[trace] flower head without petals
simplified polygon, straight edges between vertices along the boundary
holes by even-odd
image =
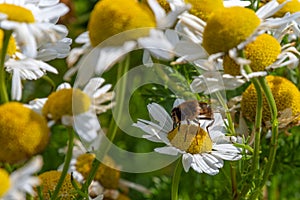
[[[286,79],[282,77],[269,75],[266,78],[268,84],[271,90],[275,100],[277,107],[278,111],[283,111],[286,109],[292,109],[292,116],[300,114],[300,93],[297,87],[293,83]],[[241,107],[242,112],[245,117],[251,121],[254,121],[255,117],[255,112],[252,111],[256,109],[257,95],[253,84],[252,83],[245,91],[242,96]],[[270,121],[270,110],[267,101],[265,97],[263,97],[263,121]]]
[[[36,113],[32,110],[23,106],[21,103],[12,102],[0,105],[0,128],[0,147],[1,145],[0,154],[0,162],[17,163],[29,158],[38,153],[44,150],[49,140],[49,130],[46,121],[44,117]]]

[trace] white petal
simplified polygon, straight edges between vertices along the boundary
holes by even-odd
[[[239,160],[242,158],[242,155],[238,154],[230,153],[225,153],[216,151],[212,151],[211,154],[224,160],[234,161]]]
[[[175,156],[179,154],[180,152],[177,148],[173,147],[161,147],[159,148],[158,148],[153,149],[157,152],[162,154],[173,155]]]
[[[182,160],[183,167],[186,173],[187,172],[188,172],[191,166],[193,159],[192,155],[188,153],[184,154],[183,153]]]
[[[202,156],[203,155],[195,154],[194,156],[194,160],[198,167],[201,168],[202,171],[210,175],[215,175],[220,171],[217,168],[213,167],[213,168],[206,163]]]

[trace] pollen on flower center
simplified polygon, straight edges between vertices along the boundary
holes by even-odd
[[[17,49],[16,43],[13,37],[11,36],[9,41],[7,50],[7,54],[10,56],[14,55],[16,53]],[[0,49],[2,49],[3,43],[3,38],[4,34],[3,30],[0,29]]]
[[[4,3],[5,4],[0,4],[0,13],[3,13],[7,15],[9,21],[10,20],[20,22],[31,23],[35,22],[35,19],[31,11],[23,7],[12,4],[8,4]]]
[[[50,193],[52,193],[54,191],[57,184],[61,175],[61,173],[60,171],[56,171],[52,170],[54,171],[48,171],[43,173],[39,175],[39,179],[41,180],[41,184],[42,192],[44,199],[50,199]],[[76,196],[76,191],[73,186],[71,182],[71,177],[68,173],[62,185],[58,195],[58,199],[73,200],[77,199]],[[75,181],[78,186],[80,185],[75,179]]]
[[[300,4],[299,0],[292,0],[288,2],[279,10],[279,11],[274,14],[274,17],[282,17],[287,13],[289,13],[293,14],[291,13],[299,12],[300,10]],[[287,0],[278,0],[276,1],[280,4],[285,2]]]
[[[117,189],[120,177],[120,171],[117,170],[103,164],[101,164],[98,169],[94,179],[100,182],[103,187],[109,189]],[[77,171],[82,174],[82,176],[86,179],[92,167],[92,163],[95,158],[95,154],[82,154],[77,158],[75,166]],[[106,156],[105,158],[104,156],[104,163],[105,163],[111,166],[115,166],[114,162],[110,157]]]
[[[49,117],[54,120],[58,120],[62,118],[62,116],[68,115],[67,116],[77,115],[85,112],[89,110],[91,103],[90,98],[84,93],[81,91],[82,90],[69,88],[70,89],[62,89],[51,94],[46,102],[43,108],[43,115]]]
[[[49,140],[49,131],[48,127],[47,122],[44,117],[30,109],[24,106],[20,103],[14,102],[9,102],[11,103],[6,103],[0,106],[0,146],[0,162],[17,163],[29,158],[34,155],[43,151],[47,145]]]
[[[0,168],[0,178],[1,182],[0,187],[0,197],[1,197],[9,190],[11,182],[10,184],[9,174],[5,171],[6,170]]]
[[[212,54],[220,52],[226,52],[235,47],[242,42],[252,35],[260,23],[260,19],[258,18],[253,10],[241,7],[231,7],[229,8],[219,9],[218,12],[214,12],[208,20],[203,34],[203,46],[209,54]]]
[[[245,47],[244,52],[245,58],[251,61],[250,66],[253,72],[262,71],[267,67],[276,61],[277,58],[281,51],[281,47],[279,43],[273,36],[266,34],[262,34],[256,38],[256,40],[250,43]],[[240,66],[238,65],[227,55],[228,56],[225,56],[223,61],[224,71],[225,73],[233,75],[240,75]]]
[[[134,0],[114,0],[113,2],[110,0],[100,0],[95,6],[91,13],[90,18],[88,25],[89,36],[92,46],[96,46],[103,41],[110,37],[125,31],[140,28],[147,27],[155,27],[155,20],[153,16],[143,8],[142,4]],[[143,36],[149,33],[147,31],[140,30],[137,36]],[[128,39],[135,37],[129,34]]]
[[[292,109],[292,116],[296,115],[300,113],[300,93],[297,87],[290,81],[282,77],[269,75],[266,78],[268,84],[274,97],[275,101],[278,111],[283,111],[286,109]],[[243,114],[248,120],[254,121],[255,117],[255,112],[252,111],[256,109],[257,95],[253,84],[251,84],[245,91],[242,95],[241,108]],[[263,97],[263,121],[270,121],[270,110],[267,101],[265,97]]]
[[[205,21],[206,21],[213,12],[218,12],[217,9],[219,9],[224,8],[223,4],[223,0],[185,0],[186,3],[190,3],[192,6],[192,8],[188,11],[192,14],[200,18]]]
[[[200,127],[196,125],[192,124],[188,125],[186,124],[182,124],[178,127],[177,127],[171,131],[170,131],[168,135],[168,139],[169,139],[171,144],[179,149],[187,152],[192,154],[196,154],[200,153],[209,152],[212,150],[212,142],[208,133]]]
[[[170,12],[171,10],[170,5],[167,0],[157,0],[157,1],[160,5],[166,12]]]

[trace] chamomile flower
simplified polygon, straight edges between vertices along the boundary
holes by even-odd
[[[266,31],[271,30],[275,27],[278,27],[300,17],[299,12],[283,18],[278,18],[274,19],[270,17],[285,5],[285,3],[279,5],[277,1],[271,1],[256,12],[253,11],[247,8],[239,7],[232,7],[220,9],[218,12],[214,12],[212,16],[205,21],[191,14],[184,14],[180,16],[180,21],[178,22],[180,29],[178,29],[189,36],[191,40],[200,46],[204,47],[205,51],[210,55],[215,54],[219,54],[219,57],[228,52],[231,51],[230,55],[238,60],[236,57],[238,57],[237,52],[238,50],[242,50],[247,44],[253,41],[255,37]],[[205,59],[204,57],[200,57],[197,59]],[[201,47],[198,49],[204,51]]]
[[[41,183],[42,194],[45,199],[50,199],[50,194],[54,191],[59,180],[62,172],[53,170],[51,171],[47,171],[39,175],[38,178],[40,179]],[[67,174],[63,182],[60,190],[58,194],[58,198],[66,199],[71,200],[75,200],[76,198],[76,191],[71,182],[71,175],[69,174]],[[75,180],[75,185],[76,183],[79,187],[79,183]]]
[[[131,188],[143,193],[148,194],[151,192],[144,187],[135,183],[130,182],[121,178],[120,166],[117,166],[113,159],[109,156],[105,156],[103,160],[103,164],[100,165],[97,171],[94,179],[89,187],[89,196],[94,197],[103,194],[104,198],[114,199],[118,199],[126,195],[119,192],[118,189],[121,188]],[[92,161],[96,158],[95,154],[86,152],[86,148],[83,145],[79,140],[75,140],[74,145],[71,162],[69,168],[69,173],[72,173],[72,176],[80,183],[84,183],[90,172],[92,167]],[[62,152],[66,152],[66,149],[62,149]],[[58,168],[60,169],[63,167],[61,166]]]
[[[65,26],[55,24],[58,18],[68,12],[68,7],[61,3],[48,3],[44,1],[39,1],[34,4],[29,1],[15,2],[11,2],[6,3],[6,2],[0,4],[0,12],[3,16],[0,21],[1,21],[0,28],[6,30],[13,30],[13,34],[20,49],[22,53],[29,57],[37,57],[37,49],[43,45],[50,42],[54,43],[62,39],[66,36],[68,32]]]
[[[36,173],[41,169],[42,165],[42,157],[38,156],[36,156],[22,167],[13,172],[9,175],[6,171],[0,168],[0,175],[1,179],[0,190],[0,199],[3,200],[25,200],[26,198],[26,194],[31,194],[29,195],[35,196],[36,194],[34,190],[34,187],[38,186],[40,184],[40,180],[36,176],[32,176]]]
[[[300,93],[297,87],[290,81],[285,78],[278,76],[274,76],[270,75],[265,78],[268,84],[274,97],[274,98],[278,111],[283,111],[286,109],[291,109],[292,113],[292,116],[297,116],[300,112]],[[257,96],[256,91],[252,83],[245,91],[242,95],[241,108],[242,113],[244,117],[253,122],[255,118],[255,112],[252,111],[256,109]],[[263,111],[262,118],[264,122],[269,121],[271,117],[270,112],[267,101],[265,97],[263,97]],[[299,117],[296,119],[299,120]]]
[[[50,131],[47,125],[47,121],[43,116],[24,106],[23,104],[15,102],[11,102],[0,105],[0,124],[1,128],[0,133],[0,162],[9,163],[13,164],[22,162],[43,151],[46,147],[49,141]]]
[[[57,89],[57,91],[49,95],[47,99],[41,99],[30,102],[28,106],[36,110],[40,110],[43,115],[54,122],[60,122],[67,126],[73,126],[74,129],[81,138],[82,139],[87,142],[93,142],[97,136],[100,129],[100,125],[96,114],[99,114],[105,112],[113,106],[115,102],[106,103],[114,99],[114,93],[109,91],[112,85],[108,84],[103,86],[101,85],[105,82],[103,78],[92,78],[86,85],[83,90],[76,88],[72,88],[70,84],[66,83],[61,84]]]
[[[95,66],[95,73],[98,74],[102,73],[122,58],[123,56],[137,47],[136,39],[142,37],[149,35],[150,28],[161,27],[165,28],[174,24],[178,15],[190,7],[184,3],[181,3],[177,1],[170,3],[171,11],[167,14],[156,0],[148,0],[147,4],[131,0],[126,0],[126,2],[119,0],[113,3],[108,0],[98,1],[91,14],[88,26],[88,31],[79,36],[75,41],[83,44],[82,47],[73,49],[67,59],[67,62],[70,67],[74,65],[82,54],[84,56],[81,60],[88,60],[92,66]],[[80,73],[81,70],[85,71],[84,66],[80,69],[79,68],[82,63],[78,63],[74,68],[67,72],[64,78],[67,79],[79,70],[79,74],[78,76],[86,76],[86,73]],[[100,44],[104,44],[92,52],[93,57],[86,55],[95,47]],[[117,34],[125,32],[121,37],[117,37]],[[151,11],[149,7],[151,7],[153,14]]]
[[[220,114],[215,113],[215,121],[213,125],[209,127],[212,122],[211,120],[199,120],[200,124],[186,124],[182,123],[180,126],[173,129],[173,124],[172,119],[165,109],[156,103],[148,104],[148,109],[150,116],[153,121],[151,121],[140,119],[134,125],[147,133],[142,137],[154,142],[162,142],[166,144],[166,147],[156,148],[155,151],[163,154],[174,155],[172,156],[182,155],[182,163],[185,171],[188,172],[191,166],[197,173],[206,173],[210,175],[214,175],[218,173],[220,168],[222,168],[225,160],[229,160],[233,161],[241,159],[241,149],[235,147],[231,141],[237,139],[234,137],[228,137],[224,135],[225,127],[224,122]],[[205,132],[208,128],[209,133]]]

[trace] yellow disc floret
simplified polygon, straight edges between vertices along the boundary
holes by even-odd
[[[16,43],[13,37],[11,35],[8,45],[7,49],[7,53],[10,57],[11,56],[16,53],[17,50]],[[3,45],[3,38],[4,34],[3,30],[0,29],[0,49],[2,49]]]
[[[203,46],[209,54],[212,54],[220,52],[226,52],[235,47],[242,42],[252,35],[260,23],[260,19],[258,18],[253,10],[241,7],[231,7],[218,10],[218,12],[214,12],[211,16],[207,21],[207,24],[204,30],[203,37]]]
[[[157,1],[160,5],[166,12],[167,13],[171,11],[170,5],[168,1],[166,0],[157,0]]]
[[[207,21],[210,16],[213,12],[218,12],[218,9],[224,8],[223,4],[223,0],[185,0],[186,3],[190,3],[192,6],[192,8],[188,11],[192,14],[196,16],[205,21]]]
[[[275,13],[274,17],[283,17],[287,12],[288,14],[288,12],[292,14],[292,13],[299,12],[300,10],[300,4],[299,0],[292,0],[288,2],[279,10],[279,11]],[[285,2],[287,0],[277,0],[278,4],[279,2],[280,4]]]
[[[193,154],[197,154],[206,152],[210,152],[212,149],[212,142],[207,132],[198,126],[193,124],[188,125],[186,124],[181,124],[180,127],[177,127],[170,132],[169,131],[168,138],[173,146],[179,149],[187,152]]]
[[[269,75],[266,78],[268,84],[274,97],[278,111],[284,111],[285,109],[292,108],[292,116],[296,115],[300,113],[300,93],[297,87],[290,81],[282,77]],[[251,84],[242,95],[241,109],[244,116],[251,121],[254,121],[255,117],[255,109],[256,111],[257,96],[256,91],[253,84]],[[263,97],[263,121],[270,121],[270,110],[267,101],[265,97]]]
[[[23,106],[21,103],[11,102],[0,106],[0,158],[0,162],[15,163],[29,158],[43,151],[48,143],[49,137],[49,130],[47,124],[47,122],[44,117],[30,109]]]
[[[117,189],[120,177],[120,171],[112,168],[108,166],[114,166],[112,167],[116,168],[115,163],[110,157],[106,156],[103,160],[105,164],[101,164],[98,169],[94,179],[97,181],[99,181],[101,185],[105,188],[110,189]],[[77,171],[82,174],[84,178],[88,178],[87,177],[90,172],[92,165],[93,160],[95,159],[95,155],[93,154],[81,154],[77,159],[75,166]]]
[[[8,20],[20,22],[31,23],[35,22],[35,19],[31,11],[23,7],[12,4],[7,4],[5,3],[3,4],[4,3],[0,4],[0,13],[3,13],[7,15]]]
[[[113,0],[115,1],[107,0],[100,0],[95,6],[91,13],[90,18],[88,25],[89,36],[92,46],[96,46],[103,41],[110,37],[125,31],[139,28],[148,27],[155,27],[155,21],[153,16],[149,12],[145,11],[138,1],[132,0]],[[143,31],[139,31],[140,36],[144,36],[146,33]],[[128,35],[129,38],[135,36]]]
[[[81,91],[82,90],[69,88],[70,89],[62,89],[55,92],[50,95],[49,96],[43,108],[43,115],[49,117],[54,120],[58,120],[62,118],[62,116],[68,115],[67,116],[77,115],[85,112],[89,110],[91,103],[90,98],[84,93]]]
[[[9,190],[11,182],[10,184],[10,181],[9,174],[3,169],[0,168],[0,184],[1,182],[0,187],[0,197],[4,196],[5,193]]]
[[[39,175],[39,179],[41,180],[41,185],[40,185],[44,199],[50,199],[50,195],[49,192],[52,193],[53,193],[61,175],[61,173],[60,171],[56,171],[52,170],[54,171],[48,171],[43,173]],[[66,176],[59,192],[58,195],[57,199],[71,200],[75,200],[76,198],[76,191],[73,186],[71,182],[71,175],[67,174],[67,176]],[[75,181],[78,186],[80,187],[79,183]]]
[[[256,38],[256,40],[250,43],[245,47],[244,52],[245,58],[251,61],[250,66],[253,72],[262,71],[267,67],[276,61],[277,58],[281,51],[281,47],[279,43],[273,36],[266,34],[262,34]],[[228,56],[225,56],[223,61],[224,71],[225,73],[233,75],[240,75],[240,66],[238,65],[227,55]]]

